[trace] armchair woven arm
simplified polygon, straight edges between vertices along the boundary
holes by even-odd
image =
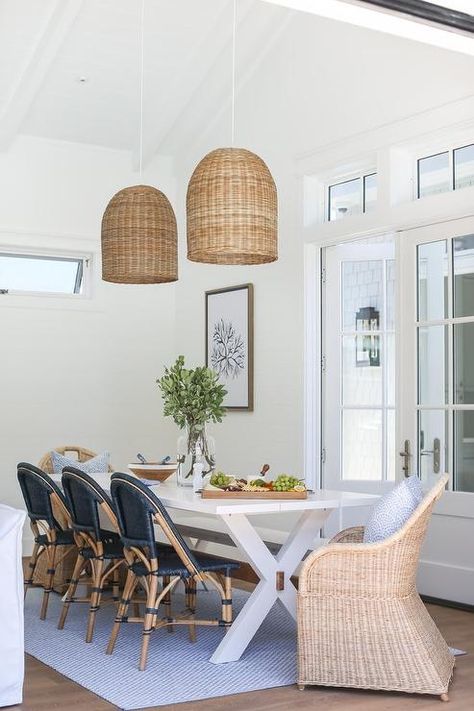
[[[341,531],[332,538],[329,542],[330,544],[337,543],[361,543],[363,539],[364,531],[364,526],[358,526],[345,529]]]
[[[299,578],[299,593],[319,596],[329,595],[334,597],[377,598],[403,597],[412,594],[416,589],[416,574],[420,547],[424,537],[434,504],[441,495],[448,477],[443,477],[401,529],[389,538],[377,543],[362,543],[363,527],[347,529],[339,534],[325,547],[310,554],[303,563]]]
[[[313,552],[304,562],[299,578],[299,592],[301,596],[326,596],[341,598],[373,598],[411,594],[414,589],[414,572],[417,562],[416,555],[407,557],[407,551],[403,541],[386,541],[374,544],[352,543],[331,543],[324,548]],[[413,571],[407,575],[407,565],[411,564]],[[404,570],[404,576],[400,575],[400,570]]]

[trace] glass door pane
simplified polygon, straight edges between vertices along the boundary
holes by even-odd
[[[418,401],[419,405],[426,405],[437,406],[448,402],[448,383],[447,370],[448,356],[447,352],[448,344],[448,329],[445,325],[418,326],[418,378],[419,388]]]
[[[418,321],[432,321],[446,318],[448,309],[447,288],[448,262],[447,244],[446,240],[418,245],[417,254],[418,296]]]
[[[454,428],[455,450],[455,472],[454,489],[457,491],[474,492],[474,410],[465,410],[455,412]]]
[[[453,259],[454,281],[454,317],[474,316],[474,235],[467,235],[453,239]]]
[[[422,479],[427,481],[444,471],[448,464],[447,453],[449,385],[449,327],[444,323],[449,311],[449,273],[448,240],[441,240],[417,245],[417,271],[418,293],[416,339],[418,370],[417,380],[418,384],[418,420],[417,448],[418,452],[417,471]]]
[[[324,415],[322,436],[325,453],[323,480],[326,488],[344,488],[352,490],[378,492],[385,490],[395,475],[396,466],[395,451],[395,373],[396,369],[395,340],[395,265],[393,236],[376,237],[326,248],[324,252],[326,282],[323,289],[324,340],[323,353],[325,365],[322,385],[323,389]]]

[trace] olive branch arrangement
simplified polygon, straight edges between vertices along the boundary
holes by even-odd
[[[156,381],[161,392],[164,403],[163,415],[171,417],[180,429],[188,428],[188,452],[193,455],[191,469],[188,475],[192,473],[192,466],[196,460],[196,446],[199,441],[203,453],[210,467],[214,467],[215,463],[211,461],[207,449],[207,443],[203,435],[206,422],[221,422],[227,411],[222,404],[227,392],[223,385],[219,383],[219,374],[207,367],[185,368],[184,356],[180,355],[171,367],[165,367],[164,375]]]

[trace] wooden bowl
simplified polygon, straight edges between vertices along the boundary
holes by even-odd
[[[137,477],[150,480],[154,480],[163,482],[175,472],[177,468],[177,463],[161,464],[157,462],[151,462],[144,464],[137,462],[128,464],[128,467]]]

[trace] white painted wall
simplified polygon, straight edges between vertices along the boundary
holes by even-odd
[[[93,253],[92,291],[90,300],[76,301],[62,298],[5,296],[0,301],[0,501],[16,506],[23,504],[16,479],[16,463],[22,460],[37,463],[42,454],[59,444],[80,444],[96,451],[109,450],[115,468],[123,468],[139,450],[149,457],[175,453],[176,429],[162,417],[161,399],[154,381],[174,356],[174,285],[133,286],[108,284],[100,279],[100,220],[107,202],[118,189],[138,182],[138,176],[130,171],[131,162],[129,153],[24,137],[18,140],[8,153],[0,154],[0,245],[80,250]],[[144,175],[144,181],[160,187],[174,204],[176,200],[172,161],[158,157]]]

